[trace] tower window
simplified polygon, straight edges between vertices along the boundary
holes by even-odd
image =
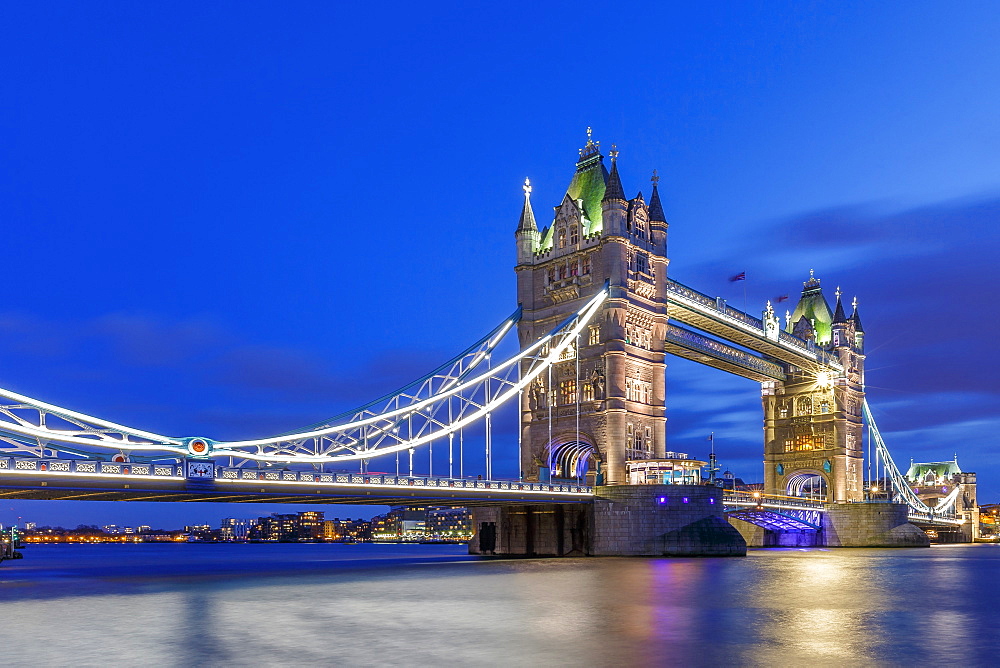
[[[560,405],[568,405],[576,403],[576,380],[563,380],[559,385]]]
[[[566,264],[562,264],[559,268],[559,278],[564,280],[567,276],[567,266]]]
[[[569,270],[571,276],[577,276],[579,273],[579,265],[578,261],[574,261],[570,263]]]
[[[588,345],[598,345],[600,342],[600,325],[589,326],[589,334]]]
[[[556,278],[556,271],[555,267],[550,267],[548,270],[548,279],[549,283],[551,283],[555,282]]]
[[[572,226],[570,229],[570,244],[575,246],[579,241],[579,235],[577,226]]]
[[[561,228],[558,232],[558,246],[561,250],[566,247],[566,230]]]
[[[583,258],[582,263],[582,275],[589,275],[591,272],[591,263],[589,255],[588,255]]]

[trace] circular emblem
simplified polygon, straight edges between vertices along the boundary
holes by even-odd
[[[195,438],[190,440],[189,440],[187,445],[189,453],[193,456],[198,457],[205,457],[210,455],[211,446],[208,440],[203,438]]]

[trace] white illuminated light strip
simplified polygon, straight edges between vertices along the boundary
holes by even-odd
[[[808,358],[818,363],[826,365],[839,370],[843,370],[842,365],[832,360],[821,360],[818,354],[812,353],[807,349],[792,345],[780,339],[774,340],[767,338],[762,330],[747,324],[720,311],[713,311],[703,305],[677,293],[671,292],[671,298],[680,301],[697,312],[711,316],[718,316],[730,323],[758,337],[779,345],[785,349]]]
[[[414,448],[452,433],[477,420],[514,396],[547,369],[573,342],[607,297],[607,288],[600,291],[591,301],[556,330],[550,333],[525,350],[488,371],[414,404],[343,424],[304,432],[253,440],[217,443],[211,456],[233,456],[244,460],[315,463],[364,459]],[[436,432],[394,445],[352,454],[305,455],[249,453],[238,448],[287,444],[350,431],[396,417],[414,413],[475,387],[534,354],[556,337],[561,339],[542,362],[517,382],[501,380],[511,386],[463,419],[453,422]],[[52,444],[70,444],[78,446],[110,448],[118,450],[168,452],[183,455],[189,454],[182,440],[131,428],[33,399],[12,391],[0,389],[0,396],[7,397],[43,414],[50,413],[64,419],[91,423],[86,427],[80,427],[81,431],[94,433],[99,439],[60,432],[18,422],[0,422],[0,430]],[[91,429],[90,425],[157,442],[151,443],[135,443],[110,437]],[[515,321],[510,318],[491,342],[491,347],[509,331]],[[478,363],[487,353],[480,350],[473,362]],[[567,331],[561,331],[575,320],[576,324]]]
[[[586,487],[582,491],[558,490],[521,489],[491,487],[446,487],[435,485],[409,485],[357,482],[337,482],[267,479],[235,479],[213,478],[215,483],[241,484],[250,486],[265,485],[279,485],[335,487],[370,487],[376,489],[464,490],[479,493],[506,493],[544,495],[558,494],[591,497],[594,491]],[[187,480],[182,474],[173,473],[169,476],[163,475],[77,472],[29,470],[21,469],[2,469],[0,475],[16,475],[94,479],[114,479],[135,481],[150,480]],[[487,485],[506,482],[511,485],[524,484],[518,481],[476,480]],[[131,491],[160,491],[152,490],[134,489]]]
[[[561,334],[562,342],[551,348],[545,362],[524,376],[507,390],[486,403],[467,417],[451,423],[434,433],[394,445],[351,455],[291,455],[279,456],[244,452],[235,448],[275,445],[296,440],[305,440],[355,429],[399,415],[416,412],[432,404],[460,393],[483,382],[487,379],[532,355],[555,337],[553,333],[546,335],[529,348],[490,370],[455,387],[414,404],[351,423],[300,433],[255,440],[216,443],[213,448],[212,456],[231,456],[259,461],[289,461],[312,463],[335,460],[342,461],[365,459],[384,454],[389,454],[416,447],[450,434],[475,421],[505,402],[529,384],[559,358],[562,352],[570,346],[606,298],[608,292],[602,289],[575,317],[577,323],[572,329]]]
[[[179,440],[150,432],[135,429],[40,401],[0,387],[0,397],[6,397],[22,403],[28,408],[37,409],[64,418],[69,418],[86,422],[127,435],[135,436],[141,438],[175,444],[180,444]],[[96,441],[84,441],[93,444]],[[3,424],[4,427],[14,426]]]

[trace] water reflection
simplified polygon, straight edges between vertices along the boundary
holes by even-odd
[[[2,573],[4,665],[146,666],[327,665],[587,665],[591,666],[748,665],[904,665],[910,663],[990,665],[998,647],[995,570],[1000,566],[1000,550],[987,545],[925,550],[755,550],[745,559],[631,559],[495,560],[467,559],[458,548],[316,546],[215,546],[200,554],[198,545],[170,552],[38,550]]]

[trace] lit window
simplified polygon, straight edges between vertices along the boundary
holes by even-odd
[[[568,405],[576,402],[576,380],[565,380],[560,383],[559,388],[560,401],[558,402],[562,405]]]
[[[600,326],[590,326],[589,331],[589,336],[588,345],[598,345],[600,342]]]
[[[561,249],[566,247],[566,229],[560,229],[558,233],[558,247]]]

